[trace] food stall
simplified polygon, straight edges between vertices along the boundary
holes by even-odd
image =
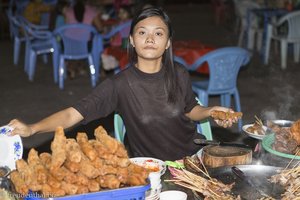
[[[300,133],[300,121],[274,120],[264,124],[258,119],[252,124],[244,125],[243,129],[248,136],[257,139],[262,146],[259,158],[251,155],[256,153],[246,145],[239,143],[228,143],[210,144],[201,149],[197,154],[185,157],[181,160],[173,161],[163,161],[155,158],[145,157],[129,158],[123,144],[108,135],[104,128],[100,126],[94,131],[95,139],[88,139],[87,133],[78,133],[76,139],[71,139],[66,137],[62,128],[57,128],[54,139],[51,145],[51,153],[39,152],[33,149],[29,151],[27,160],[22,159],[19,148],[23,146],[19,141],[14,139],[13,149],[17,150],[13,157],[15,165],[10,166],[12,170],[8,172],[7,168],[0,168],[0,180],[1,190],[7,190],[15,195],[5,195],[6,199],[18,199],[9,197],[21,197],[27,200],[33,200],[49,198],[57,200],[76,199],[102,199],[109,200],[130,198],[151,200],[158,199],[160,194],[165,191],[176,190],[182,191],[187,194],[187,199],[219,198],[236,199],[292,199],[300,196],[300,192],[296,178],[300,175],[298,142]],[[2,146],[11,144],[5,139],[11,130],[7,127],[1,127]]]

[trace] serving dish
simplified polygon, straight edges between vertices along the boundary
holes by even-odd
[[[294,122],[294,121],[279,119],[277,120],[270,120],[270,122],[281,127],[291,127]]]
[[[254,125],[252,124],[247,124],[243,126],[242,129],[248,136],[259,140],[262,140],[267,134],[262,135],[253,133],[246,130],[250,127]],[[265,133],[268,133],[268,129],[267,127],[263,125],[262,128],[264,129]]]
[[[15,161],[22,158],[23,152],[23,147],[21,138],[19,135],[9,136],[9,134],[12,130],[12,128],[8,126],[3,126],[1,127],[0,128],[0,166],[6,166],[10,168],[12,170],[16,168],[15,163]]]
[[[166,170],[166,166],[165,162],[159,159],[154,158],[150,157],[133,157],[135,158],[130,158],[130,161],[140,166],[144,167],[153,171],[154,172],[159,172],[161,176],[162,175],[164,174]]]
[[[297,156],[292,154],[288,154],[277,151],[272,148],[272,146],[274,142],[275,138],[275,134],[273,133],[274,134],[270,134],[265,137],[262,141],[262,145],[265,150],[275,155],[282,157],[293,159],[299,159],[300,161],[300,156]]]

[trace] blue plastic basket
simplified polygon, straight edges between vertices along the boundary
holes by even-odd
[[[150,184],[143,186],[139,186],[129,187],[111,190],[102,191],[96,192],[77,195],[73,195],[61,197],[53,198],[43,198],[33,193],[31,193],[23,200],[47,200],[45,199],[54,200],[143,200],[145,199],[146,191],[150,188]]]

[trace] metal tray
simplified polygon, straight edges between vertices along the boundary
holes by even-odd
[[[278,167],[262,165],[235,165],[244,172],[247,177],[248,177],[264,192],[275,199],[281,199],[281,195],[284,191],[284,188],[278,184],[271,183],[268,179],[273,175],[278,173],[283,168]],[[263,197],[256,189],[250,186],[244,181],[243,181],[234,174],[232,173],[231,168],[233,166],[225,166],[227,167],[222,167],[210,169],[209,173],[212,177],[217,179],[221,181],[226,184],[229,184],[235,182],[235,184],[232,189],[233,195],[240,195],[241,199],[246,200],[255,200]],[[197,200],[202,198],[198,197]]]

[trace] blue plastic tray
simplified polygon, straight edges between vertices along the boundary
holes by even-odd
[[[129,187],[111,190],[102,191],[77,195],[72,195],[61,197],[53,198],[49,198],[49,200],[101,200],[143,200],[145,199],[146,191],[150,188],[150,184],[143,186],[139,186]],[[39,196],[32,193],[27,196],[24,200],[44,200],[48,198],[43,198]]]

